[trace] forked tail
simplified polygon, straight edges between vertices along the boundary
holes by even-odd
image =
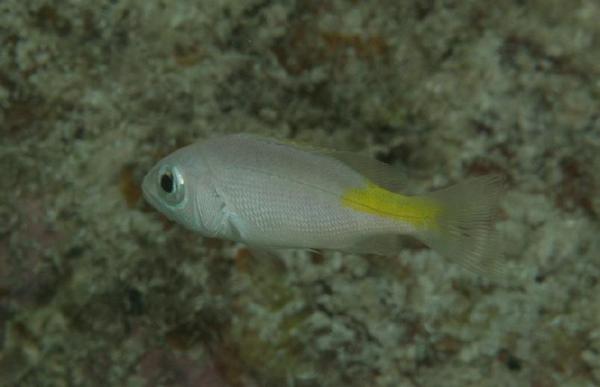
[[[504,190],[504,179],[497,175],[489,175],[468,179],[453,186],[429,194],[424,197],[435,200],[438,204],[440,209],[434,226],[425,228],[417,233],[417,237],[444,256],[458,263],[469,270],[494,278],[500,278],[504,275],[503,270],[504,262],[502,248],[499,237],[494,229],[494,224],[497,214],[499,200]]]

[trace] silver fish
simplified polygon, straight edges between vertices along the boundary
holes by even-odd
[[[358,154],[319,149],[250,134],[235,134],[198,142],[180,149],[158,162],[144,178],[142,188],[145,199],[158,210],[174,221],[205,236],[243,242],[253,247],[327,249],[349,252],[394,255],[402,248],[400,235],[409,235],[417,238],[443,255],[476,272],[488,274],[497,273],[502,264],[502,255],[492,226],[503,186],[502,179],[494,175],[471,178],[449,188],[419,196],[403,195],[398,189],[404,184],[390,166]]]

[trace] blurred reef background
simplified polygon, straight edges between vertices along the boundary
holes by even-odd
[[[592,0],[437,1],[354,1],[126,0],[100,1],[0,0],[0,386],[393,386],[526,386],[539,387],[600,385],[600,1]],[[510,286],[499,286],[464,271],[410,240],[395,258],[298,252],[273,260],[255,258],[244,246],[200,238],[163,218],[140,198],[140,179],[158,159],[181,146],[208,136],[243,131],[297,140],[320,146],[364,152],[406,171],[412,192],[428,192],[467,177],[491,172],[506,175],[509,187],[497,226],[505,239]]]

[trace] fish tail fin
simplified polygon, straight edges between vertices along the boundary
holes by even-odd
[[[494,230],[494,221],[496,217],[500,198],[504,190],[504,179],[497,175],[487,175],[468,179],[450,187],[426,195],[425,198],[432,200],[438,205],[439,211],[434,222],[418,230],[416,236],[426,244],[444,256],[454,261],[469,270],[495,279],[504,278],[504,259],[500,241]]]

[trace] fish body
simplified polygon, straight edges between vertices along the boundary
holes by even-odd
[[[206,236],[242,242],[255,247],[328,249],[359,253],[394,254],[400,249],[400,235],[411,235],[476,271],[488,271],[497,259],[491,226],[500,188],[500,179],[493,177],[475,178],[451,188],[422,196],[407,196],[393,189],[403,184],[389,166],[356,154],[317,149],[250,134],[235,134],[194,143],[178,150],[157,163],[144,178],[142,188],[146,200],[169,218]]]

